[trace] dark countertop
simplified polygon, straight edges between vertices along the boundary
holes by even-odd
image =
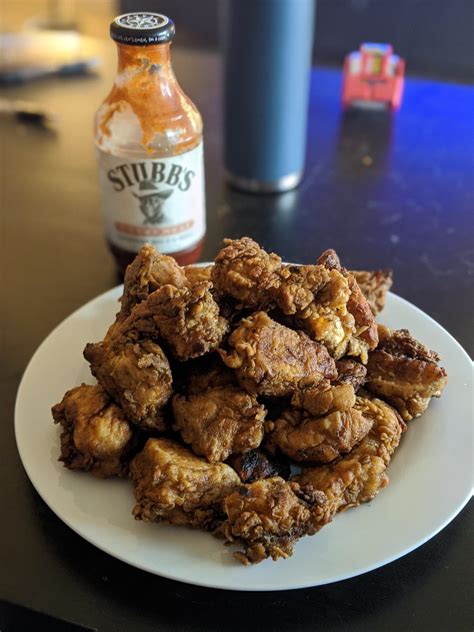
[[[21,465],[14,441],[13,410],[17,388],[26,364],[43,338],[76,308],[117,283],[114,266],[103,241],[91,127],[92,116],[111,84],[114,68],[112,46],[107,43],[103,76],[48,80],[3,90],[0,95],[37,101],[57,111],[61,118],[56,135],[2,121],[3,177],[0,256],[3,299],[1,303],[1,393],[3,430],[0,445],[1,506],[0,537],[0,628],[8,630],[6,622],[20,619],[10,602],[100,630],[243,630],[252,627],[268,630],[471,630],[474,619],[472,585],[472,503],[440,534],[404,558],[358,578],[318,588],[276,593],[236,593],[193,587],[144,573],[102,553],[65,526],[37,496]],[[335,247],[348,268],[392,267],[395,272],[395,291],[435,318],[472,354],[474,350],[472,319],[474,267],[472,172],[468,166],[472,156],[474,90],[466,86],[408,79],[403,107],[397,116],[360,112],[343,115],[339,107],[340,72],[319,67],[313,73],[306,177],[298,190],[279,196],[255,197],[227,189],[222,180],[218,58],[211,54],[174,50],[175,73],[200,110],[205,122],[206,179],[209,226],[203,259],[213,258],[223,237],[249,234],[290,261],[312,262],[325,247]]]

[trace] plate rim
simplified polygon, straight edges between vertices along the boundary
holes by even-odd
[[[464,508],[472,497],[473,490],[467,491],[463,499],[444,521],[433,529],[414,544],[400,551],[389,557],[384,558],[382,563],[378,562],[366,566],[354,572],[345,573],[325,581],[312,581],[294,582],[290,585],[280,586],[265,583],[249,586],[239,585],[235,586],[223,585],[212,581],[189,579],[177,573],[170,572],[165,568],[157,571],[145,565],[127,558],[116,552],[112,552],[105,545],[99,544],[91,537],[81,532],[80,528],[75,525],[73,521],[63,515],[60,509],[55,507],[54,501],[50,503],[34,478],[30,473],[29,464],[22,450],[18,435],[19,431],[19,411],[23,391],[32,366],[43,348],[57,332],[62,327],[79,312],[97,301],[104,299],[109,295],[118,297],[124,285],[120,284],[100,294],[80,306],[56,325],[38,346],[29,361],[22,375],[15,400],[14,419],[15,440],[22,465],[30,482],[43,501],[61,521],[87,542],[105,553],[131,566],[152,574],[191,585],[223,590],[249,592],[295,590],[325,585],[357,577],[387,565],[401,558],[422,546],[446,527]],[[469,355],[459,342],[439,323],[428,314],[406,299],[390,291],[394,298],[428,319],[448,336],[449,340],[464,357],[473,369],[473,364]],[[210,262],[202,262],[199,267],[209,265]]]

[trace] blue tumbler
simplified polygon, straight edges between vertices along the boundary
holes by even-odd
[[[224,55],[224,101],[225,165],[228,181],[237,188],[254,192],[280,192],[296,187],[301,181],[304,169],[309,88],[314,26],[315,0],[225,0],[223,20],[222,43]]]

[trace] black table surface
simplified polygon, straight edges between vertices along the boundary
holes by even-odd
[[[23,470],[14,441],[13,410],[18,383],[29,359],[43,338],[73,310],[119,282],[103,239],[92,133],[92,115],[108,90],[114,74],[113,45],[98,44],[104,55],[103,73],[96,77],[52,79],[1,90],[1,96],[32,100],[50,107],[61,116],[54,133],[2,120],[1,309],[1,403],[2,425],[0,448],[1,503],[0,538],[0,629],[29,629],[25,621],[35,621],[35,611],[100,630],[350,630],[471,630],[474,622],[472,584],[472,502],[442,532],[411,554],[363,576],[317,588],[270,593],[243,593],[190,586],[144,573],[96,549],[63,524],[38,496]],[[279,196],[253,196],[227,189],[223,181],[219,59],[212,53],[175,49],[175,71],[186,92],[193,98],[204,117],[208,231],[203,259],[213,258],[224,236],[250,235],[289,261],[312,262],[324,248],[335,247],[347,268],[393,267],[395,275],[394,290],[436,319],[472,354],[474,346],[472,293],[474,270],[472,174],[469,169],[473,146],[473,89],[467,86],[408,78],[402,111],[395,115],[371,112],[342,113],[339,102],[341,72],[317,67],[312,76],[306,175],[299,189]],[[24,617],[13,604],[29,608]]]

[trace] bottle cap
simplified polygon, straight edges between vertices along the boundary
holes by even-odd
[[[170,42],[173,38],[175,31],[175,27],[173,21],[166,16],[158,13],[146,12],[135,12],[121,15],[114,19],[110,26],[110,35],[113,40],[119,43],[137,46],[143,46]]]

